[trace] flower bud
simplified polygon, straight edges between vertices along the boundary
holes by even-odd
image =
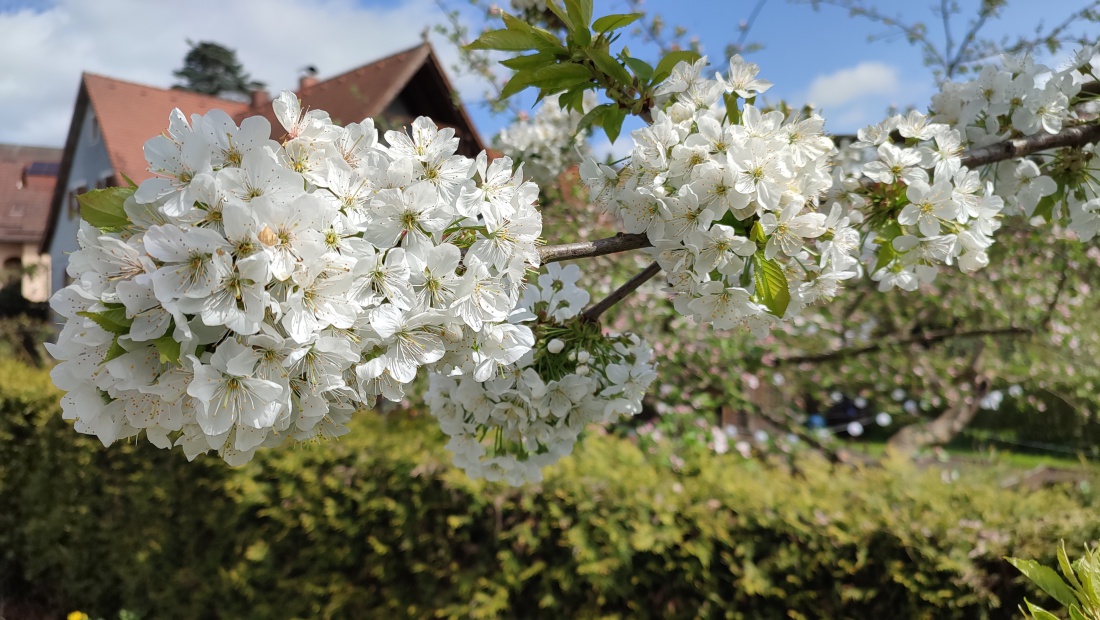
[[[564,348],[564,343],[561,339],[554,338],[548,343],[546,348],[549,352],[553,354],[557,354],[561,352]]]
[[[577,353],[577,359],[578,363],[582,364],[586,364],[589,360],[591,356],[589,352],[584,350],[582,350]]]

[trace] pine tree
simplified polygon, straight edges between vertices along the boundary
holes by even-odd
[[[188,40],[191,49],[185,57],[183,67],[172,73],[183,82],[174,86],[174,88],[216,96],[235,95],[248,96],[250,92],[264,86],[263,82],[252,81],[236,57],[236,52],[217,43],[206,41],[196,43]]]

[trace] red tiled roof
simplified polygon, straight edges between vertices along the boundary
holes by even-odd
[[[148,139],[165,131],[171,110],[178,108],[186,115],[205,113],[214,108],[222,109],[239,122],[248,116],[261,115],[271,121],[273,138],[280,138],[283,130],[276,120],[269,101],[254,109],[250,104],[179,90],[168,90],[85,73],[80,87],[58,179],[67,179],[84,112],[92,109],[100,125],[100,131],[118,182],[123,183],[122,173],[137,183],[150,177],[142,148]],[[298,93],[304,108],[325,110],[340,125],[382,115],[415,77],[418,85],[416,96],[418,106],[429,105],[435,110],[417,112],[431,116],[443,126],[454,126],[458,135],[464,139],[464,152],[475,153],[485,147],[462,106],[452,102],[453,89],[430,45],[425,43],[307,87]],[[59,183],[50,205],[49,219],[42,245],[42,251],[48,251],[56,221],[64,200],[65,189]]]
[[[50,166],[32,166],[37,163],[57,163],[61,158],[62,150],[54,148],[0,145],[0,242],[36,242],[42,239],[48,222],[50,202],[56,181],[56,170],[49,170]]]
[[[307,87],[297,93],[303,108],[325,110],[336,124],[344,125],[380,115],[424,63],[431,52],[430,45],[424,44],[414,48],[400,52]],[[236,119],[238,123],[244,116],[259,114],[265,116],[273,125],[273,133],[283,133],[269,104],[262,109],[249,110]]]
[[[155,88],[93,74],[84,73],[83,82],[92,108],[100,125],[100,130],[114,170],[127,176],[137,183],[151,176],[143,152],[145,142],[166,130],[172,109],[179,108],[188,118],[193,114],[203,114],[218,107],[233,116],[247,114],[249,104],[181,90]]]

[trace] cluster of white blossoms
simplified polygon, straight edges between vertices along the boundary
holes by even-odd
[[[553,184],[564,171],[588,155],[588,142],[578,128],[582,116],[574,110],[562,110],[558,104],[558,97],[554,95],[546,98],[533,116],[521,118],[501,131],[496,138],[496,143],[501,152],[515,161],[523,162],[525,173],[529,179],[541,186]],[[584,107],[586,111],[595,106],[596,102],[595,96],[589,92],[585,98]]]
[[[397,401],[422,366],[483,381],[509,368],[535,344],[530,328],[508,322],[520,298],[525,272],[537,266],[541,216],[534,207],[538,191],[506,157],[489,162],[483,152],[475,161],[457,154],[454,133],[420,117],[408,133],[388,132],[382,145],[371,120],[339,127],[322,111],[303,112],[293,94],[284,92],[273,105],[287,136],[281,144],[270,139],[270,123],[260,116],[244,120],[239,128],[227,114],[216,110],[189,120],[176,110],[166,133],[145,143],[145,155],[155,175],[134,191],[108,190],[118,204],[85,204],[84,222],[68,268],[74,282],[54,296],[51,307],[67,321],[51,352],[60,362],[51,376],[67,393],[62,402],[65,417],[106,444],[142,432],[158,447],[180,446],[189,458],[212,449],[232,464],[248,461],[258,447],[345,433],[350,414],[382,397]]]
[[[635,335],[602,334],[598,324],[587,321],[580,313],[590,296],[576,284],[581,272],[575,264],[564,268],[555,263],[523,292],[522,307],[529,312],[515,315],[514,320],[532,320],[538,345],[487,382],[456,374],[432,373],[429,394],[430,409],[450,439],[446,447],[454,453],[454,463],[472,477],[502,480],[514,485],[542,480],[542,469],[570,453],[582,430],[590,424],[601,424],[640,412],[642,397],[656,376],[651,349]]]
[[[992,235],[1000,226],[999,215],[1004,205],[1003,199],[993,194],[992,183],[983,183],[978,171],[962,166],[963,141],[958,131],[945,124],[931,122],[926,115],[914,111],[904,116],[896,115],[878,124],[861,129],[851,148],[872,150],[872,156],[854,176],[841,179],[832,196],[834,203],[844,208],[861,211],[868,228],[875,233],[871,243],[867,244],[871,276],[883,291],[895,287],[911,291],[935,278],[940,264],[952,265],[957,259],[960,270],[969,273],[988,265],[986,250],[993,243]],[[905,142],[895,144],[890,138],[895,131]]]
[[[989,264],[987,252],[1002,215],[1039,215],[1049,221],[1069,216],[1068,227],[1087,242],[1100,230],[1100,199],[1093,185],[1100,166],[1094,145],[997,163],[984,169],[972,170],[962,165],[961,153],[1018,137],[1056,133],[1082,117],[1073,105],[1087,76],[1093,78],[1094,48],[1079,53],[1073,63],[1057,72],[1024,57],[1002,56],[1000,67],[986,66],[976,79],[963,83],[948,82],[933,99],[930,117],[915,111],[860,130],[859,139],[852,147],[868,149],[872,155],[855,174],[839,183],[834,196],[843,206],[864,211],[868,228],[875,233],[867,247],[872,276],[884,291],[895,286],[909,291],[935,278],[939,265],[957,263],[962,272],[972,272]]]
[[[775,320],[795,316],[807,305],[834,297],[842,281],[857,275],[859,237],[841,208],[819,210],[819,199],[832,185],[829,158],[835,151],[832,141],[823,134],[823,118],[761,110],[752,104],[771,84],[756,78],[758,67],[734,55],[726,77],[704,78],[705,57],[694,64],[680,63],[657,92],[652,125],[632,132],[634,146],[629,162],[619,170],[588,160],[580,170],[594,201],[622,217],[626,233],[646,233],[654,246],[652,253],[664,271],[677,311],[719,328],[746,327],[765,334]]]
[[[1058,133],[1066,125],[1096,118],[1096,104],[1081,105],[1089,96],[1081,96],[1083,83],[1097,80],[1096,69],[1100,64],[1097,47],[1083,49],[1062,70],[1053,70],[1026,57],[1002,56],[1000,67],[987,66],[975,80],[963,83],[948,83],[932,102],[935,121],[949,123],[963,133],[968,147],[980,147],[1013,137]],[[1100,163],[1094,143],[1082,147],[1034,155],[1026,159],[1000,162],[982,176],[995,179],[995,191],[1006,202],[1006,214],[1032,217],[1037,215],[1048,221],[1068,219],[1067,226],[1084,241],[1090,241],[1100,229],[1100,198],[1095,181],[1100,172]]]

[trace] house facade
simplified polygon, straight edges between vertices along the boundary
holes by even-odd
[[[61,150],[53,148],[7,145],[0,145],[0,286],[8,286],[18,280],[23,297],[34,302],[46,301],[50,294],[51,274],[49,256],[40,252],[40,244],[46,230],[50,205],[57,178]]]
[[[273,139],[281,139],[283,132],[272,111],[270,95],[256,91],[248,103],[171,89],[162,89],[87,73],[83,74],[66,143],[62,154],[40,248],[51,264],[47,295],[71,282],[66,270],[70,253],[76,250],[80,218],[76,196],[91,189],[123,185],[126,178],[138,183],[151,176],[143,154],[143,143],[166,130],[170,112],[177,107],[187,116],[221,108],[238,122],[249,116],[262,115],[272,121]],[[461,141],[460,153],[472,156],[484,149],[484,144],[462,106],[430,44],[425,43],[322,81],[310,75],[301,78],[297,94],[304,108],[326,110],[337,124],[345,124],[373,117],[379,129],[399,128],[419,116],[430,116],[438,125],[453,128]]]

